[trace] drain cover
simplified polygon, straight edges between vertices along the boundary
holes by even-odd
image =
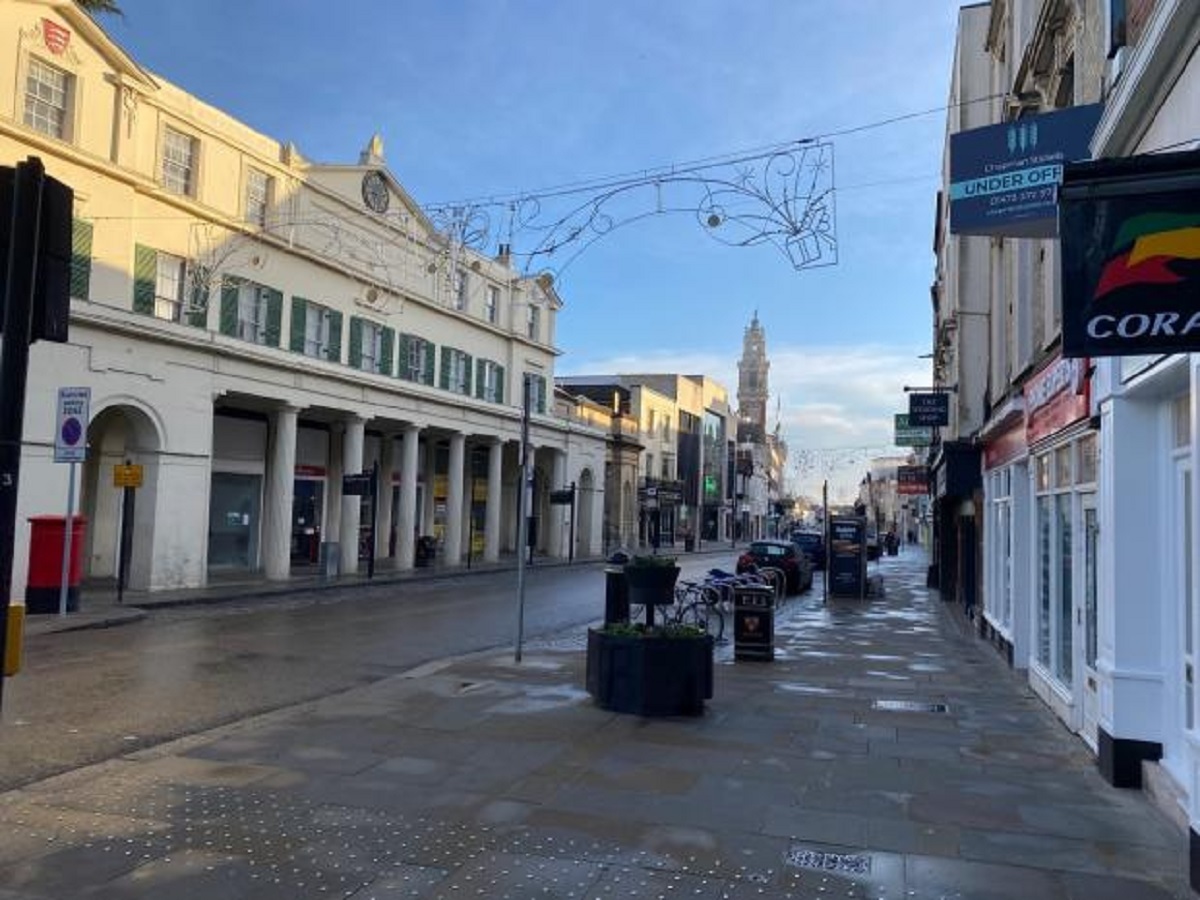
[[[890,700],[880,699],[872,702],[872,708],[888,711],[915,712],[948,713],[948,706],[944,703],[907,700]]]
[[[861,875],[869,874],[871,867],[871,856],[860,854],[844,854],[806,849],[802,847],[792,847],[785,856],[786,863],[797,867],[825,871],[833,871]]]

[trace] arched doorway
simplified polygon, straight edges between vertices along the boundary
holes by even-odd
[[[150,586],[154,554],[155,514],[159,476],[159,459],[163,444],[162,431],[152,412],[130,401],[106,405],[93,417],[88,429],[89,454],[83,470],[81,510],[88,520],[84,573],[87,578],[116,579],[119,568],[120,539],[125,518],[131,514],[128,565],[126,583],[133,590],[147,590]],[[124,489],[114,486],[114,466],[128,463],[142,466],[142,486],[131,490],[131,499],[125,502]]]
[[[593,554],[592,539],[593,511],[594,495],[594,478],[590,469],[584,469],[580,474],[577,491],[575,514],[577,518],[575,555],[580,558]]]

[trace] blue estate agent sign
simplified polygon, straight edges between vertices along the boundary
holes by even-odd
[[[1046,238],[1057,235],[1057,190],[1065,163],[1090,159],[1089,143],[1102,112],[1102,104],[1073,107],[953,134],[950,139],[950,232],[960,234]]]

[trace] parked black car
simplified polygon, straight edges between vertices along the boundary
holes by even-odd
[[[736,571],[740,574],[752,568],[777,568],[785,573],[787,594],[794,594],[811,589],[813,581],[813,566],[807,555],[794,543],[788,540],[760,540],[752,542],[737,560]]]
[[[797,531],[792,534],[792,542],[798,545],[803,552],[808,556],[815,570],[822,571],[826,569],[826,549],[823,533],[816,531]]]

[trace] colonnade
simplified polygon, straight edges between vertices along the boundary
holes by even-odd
[[[483,562],[498,562],[501,553],[504,456],[505,440],[495,435],[473,435],[410,423],[382,431],[379,454],[378,528],[374,537],[376,559],[391,557],[391,522],[396,522],[395,568],[408,569],[415,565],[415,535],[430,530],[434,521],[437,444],[444,441],[449,447],[445,489],[441,562],[446,565],[462,564],[469,513],[475,500],[468,486],[468,439],[472,452],[485,447],[487,454]],[[261,561],[267,579],[284,580],[290,578],[292,511],[300,408],[286,403],[275,408],[270,415]],[[323,533],[339,543],[341,573],[358,572],[361,498],[343,493],[343,476],[367,473],[375,462],[365,456],[367,419],[353,414],[333,422],[330,431]],[[562,486],[566,477],[566,453],[556,448],[544,448],[549,457],[552,486]],[[549,522],[544,547],[552,557],[566,557],[568,550],[561,528]],[[420,482],[425,485],[423,509],[417,509]],[[394,510],[392,486],[400,487]],[[424,435],[426,450],[423,460],[419,445]],[[530,445],[531,459],[538,449]],[[516,516],[515,504],[508,515]]]

